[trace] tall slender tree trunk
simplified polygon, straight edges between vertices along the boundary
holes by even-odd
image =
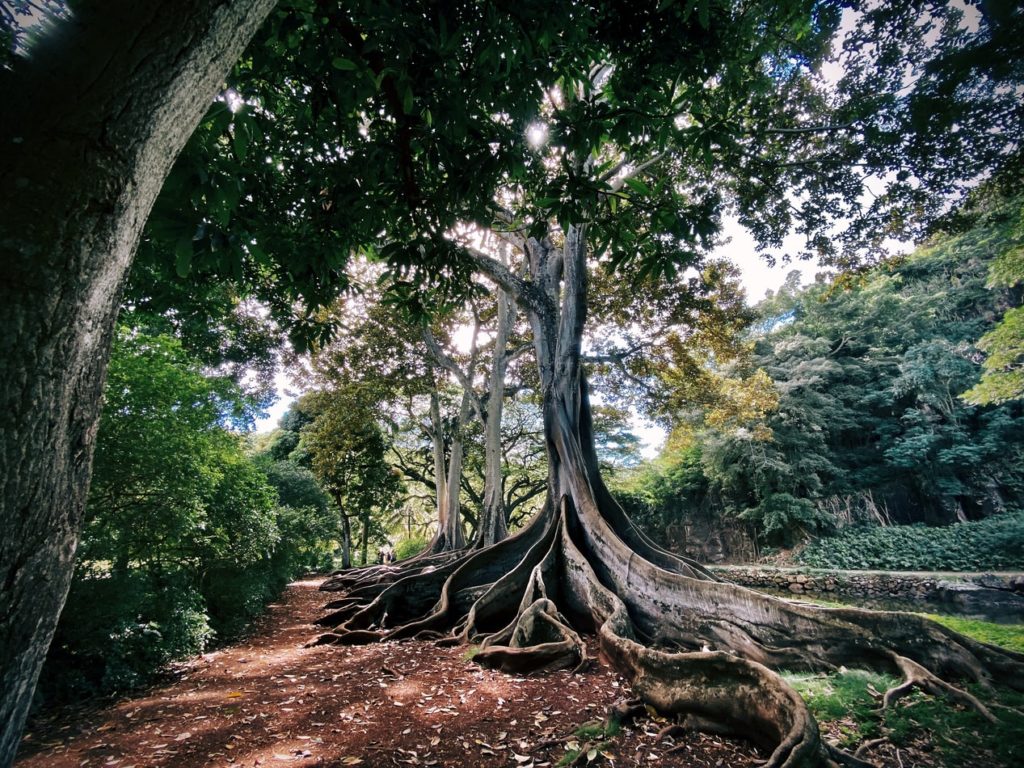
[[[368,554],[368,543],[370,522],[368,516],[364,515],[362,519],[361,545],[362,563],[363,567],[369,563]]]
[[[462,549],[466,544],[460,504],[462,470],[464,454],[464,432],[472,412],[472,392],[464,391],[460,405],[460,409],[452,440],[448,462],[447,484],[447,518],[444,535],[447,549]]]
[[[515,318],[515,309],[506,292],[499,287],[496,291],[497,297],[497,323],[492,365],[489,379],[486,414],[484,425],[484,500],[476,540],[476,546],[488,546],[504,539],[508,532],[505,506],[502,490],[502,475],[503,463],[501,435],[506,379],[508,364],[507,351],[508,341]]]
[[[439,396],[436,389],[430,393],[430,418],[432,447],[434,466],[436,510],[438,526],[431,549],[438,551],[446,548],[444,538],[448,522],[448,500],[447,467],[443,434],[443,423],[441,417]]]
[[[339,502],[339,508],[342,531],[342,569],[348,569],[352,567],[352,560],[351,556],[352,544],[351,524],[349,516],[342,510]]]
[[[146,219],[172,163],[203,114],[227,72],[273,5],[273,0],[184,0],[174,3],[142,3],[131,0],[113,0],[100,4],[76,4],[72,21],[60,24],[10,71],[0,73],[4,114],[0,135],[0,413],[0,767],[12,764],[36,682],[69,587],[88,484],[104,379],[122,287]]]

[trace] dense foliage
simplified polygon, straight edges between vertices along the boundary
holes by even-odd
[[[125,688],[145,681],[170,660],[201,651],[212,641],[236,635],[293,576],[305,568],[323,566],[338,527],[310,473],[282,462],[256,462],[246,454],[242,438],[225,427],[251,417],[251,405],[228,378],[208,376],[175,338],[121,327],[111,363],[97,448],[95,470],[75,577],[43,677],[43,695],[60,697]]]
[[[830,537],[820,539],[810,544],[798,556],[799,561],[814,567],[844,569],[969,571],[1002,570],[1018,570],[1024,567],[1024,513],[1007,513],[980,520],[940,527],[928,527],[923,525],[850,528]]]
[[[1019,289],[991,285],[989,271],[1017,244],[1020,206],[997,198],[975,202],[973,227],[961,234],[937,236],[907,258],[893,261],[858,278],[818,283],[802,290],[793,280],[758,307],[760,319],[752,334],[753,352],[744,365],[764,371],[775,384],[776,402],[766,401],[760,415],[722,425],[690,420],[679,425],[667,455],[630,483],[632,503],[656,530],[668,527],[685,510],[742,520],[760,541],[786,543],[855,523],[945,523],[982,517],[1019,505],[1024,495],[1024,411],[1017,400],[982,407],[965,401],[964,394],[978,383],[983,359],[977,344],[1020,303]]]

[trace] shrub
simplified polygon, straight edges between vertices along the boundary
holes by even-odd
[[[1024,512],[1013,512],[995,516],[978,521],[961,523],[943,527],[928,527],[921,525],[860,528],[850,528],[834,536],[817,540],[804,549],[798,557],[799,562],[815,567],[843,569],[916,570],[943,570],[966,571],[1016,569],[1024,567]]]
[[[414,556],[425,550],[429,543],[426,537],[419,535],[401,539],[394,548],[396,560],[403,560]]]
[[[39,689],[44,700],[64,700],[135,687],[150,681],[171,660],[202,652],[215,635],[204,611],[202,598],[180,574],[153,575],[134,570],[120,573],[85,573],[75,578],[41,677]]]

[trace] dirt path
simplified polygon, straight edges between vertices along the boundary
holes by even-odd
[[[534,768],[558,764],[574,741],[562,739],[586,721],[602,718],[610,704],[629,696],[624,680],[606,666],[596,662],[584,673],[559,672],[523,678],[483,669],[465,659],[465,648],[439,648],[424,642],[387,643],[364,647],[302,647],[316,633],[310,624],[327,600],[313,580],[293,583],[244,642],[204,656],[187,665],[176,682],[115,703],[53,710],[30,723],[17,768],[192,768],[198,766],[462,766]],[[757,764],[758,756],[750,745],[694,733],[683,741],[655,740],[661,724],[648,720],[624,729],[589,765],[745,768]],[[576,738],[577,747],[597,746]],[[579,764],[588,764],[586,749]]]

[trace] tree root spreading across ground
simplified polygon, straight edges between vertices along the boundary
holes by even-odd
[[[776,767],[870,764],[824,743],[804,701],[774,669],[834,671],[846,666],[900,673],[906,682],[884,694],[887,706],[914,687],[948,696],[992,719],[985,705],[950,679],[991,685],[993,678],[1019,689],[1024,686],[1024,656],[977,642],[914,614],[817,607],[776,598],[713,579],[700,566],[656,548],[620,514],[601,515],[594,493],[582,492],[575,503],[569,495],[516,536],[484,550],[411,560],[407,564],[340,573],[322,587],[342,593],[317,643],[353,644],[410,637],[476,645],[475,662],[515,674],[574,667],[587,662],[587,649],[580,632],[595,633],[601,655],[626,676],[642,701],[663,715],[677,718],[689,728],[751,739],[769,752],[766,765]]]

